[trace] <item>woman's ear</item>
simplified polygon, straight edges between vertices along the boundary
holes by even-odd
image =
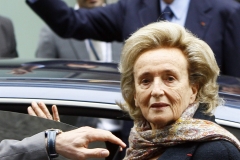
[[[192,84],[191,88],[192,90],[192,94],[190,98],[191,103],[193,103],[196,99],[198,92],[199,86],[195,84]]]
[[[135,107],[139,107],[136,97],[136,93],[134,93],[134,95]]]

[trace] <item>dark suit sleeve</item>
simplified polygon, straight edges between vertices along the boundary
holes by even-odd
[[[223,140],[217,140],[219,141],[203,142],[202,144],[198,145],[198,147],[194,153],[192,159],[193,160],[240,160],[240,151],[231,143],[227,141]]]
[[[223,60],[222,73],[225,74],[240,77],[240,4],[238,3],[233,3],[235,4],[232,8],[231,13],[224,17],[226,20],[226,29],[224,34],[224,38],[223,43],[224,41],[223,48]]]
[[[58,54],[54,38],[54,34],[49,27],[45,26],[41,29],[39,36],[39,40],[36,52],[36,57],[41,58],[58,58]]]
[[[105,6],[106,7],[99,7],[91,9],[84,9],[74,10],[73,8],[69,8],[63,1],[57,0],[39,0],[34,3],[26,2],[34,11],[37,14],[50,26],[50,28],[60,36],[66,38],[75,38],[81,40],[88,38],[109,42],[114,40],[119,41],[123,41],[122,33],[121,29],[123,24],[124,10],[123,11],[124,0],[120,0],[119,2]]]
[[[31,137],[23,139],[22,141],[12,140],[5,140],[1,141],[0,146],[0,159],[3,160],[49,160],[46,149],[45,144],[45,139],[44,132],[39,133]]]

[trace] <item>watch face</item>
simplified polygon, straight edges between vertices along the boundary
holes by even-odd
[[[58,129],[48,129],[44,132],[48,133],[48,131],[55,131],[57,135],[58,134],[59,134],[63,132],[62,130]],[[72,126],[74,130],[75,128],[76,130],[76,127]],[[58,121],[58,123],[59,123],[59,122]]]

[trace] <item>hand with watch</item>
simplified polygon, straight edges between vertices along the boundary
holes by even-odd
[[[52,159],[58,157],[59,154],[69,159],[74,160],[84,160],[88,158],[104,158],[108,156],[109,156],[109,152],[107,149],[101,148],[88,149],[88,145],[90,142],[99,141],[108,141],[112,143],[116,144],[120,146],[120,150],[126,147],[126,144],[119,139],[110,132],[105,130],[92,128],[90,127],[82,127],[77,129],[65,132],[60,131],[62,130],[56,129],[50,129],[45,131],[46,143],[46,147],[48,154],[49,158]]]
[[[50,159],[58,157],[58,153],[59,154],[69,159],[83,160],[89,158],[104,158],[109,155],[109,151],[106,149],[102,149],[98,148],[94,149],[87,149],[89,143],[95,141],[108,141],[115,144],[120,145],[120,151],[122,147],[124,148],[127,146],[121,140],[108,131],[99,129],[95,129],[90,127],[82,127],[77,129],[66,132],[62,132],[61,130],[57,129],[50,129],[45,131],[46,144],[48,155]],[[53,115],[51,115],[46,105],[42,102],[32,102],[31,106],[28,107],[28,111],[29,115],[36,116],[56,121],[60,121],[60,119],[56,105],[52,105],[52,111]],[[81,155],[78,154],[81,153]]]

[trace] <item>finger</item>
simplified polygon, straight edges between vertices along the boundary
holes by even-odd
[[[32,108],[35,113],[38,117],[47,118],[47,117],[43,112],[39,105],[35,102],[32,102],[31,105]]]
[[[90,132],[90,135],[88,137],[90,142],[97,141],[108,141],[115,144],[119,145],[123,148],[127,147],[126,146],[126,144],[120,139],[114,135],[109,131],[104,130],[100,129],[94,129],[97,131]],[[99,134],[96,134],[97,133]]]
[[[30,105],[27,109],[29,115],[33,116],[37,116],[31,106]]]
[[[48,119],[54,120],[53,119],[53,118],[45,104],[42,102],[38,102],[38,104],[40,108],[47,118]]]
[[[82,148],[80,152],[83,153],[84,153],[84,159],[93,158],[103,158],[108,157],[110,153],[109,152],[107,149],[99,148],[90,149]]]
[[[60,118],[57,107],[58,106],[54,105],[52,106],[53,120],[60,122]]]
[[[46,117],[38,105],[34,100],[31,104],[31,107],[34,112],[36,115],[36,116],[44,118],[46,118]]]

